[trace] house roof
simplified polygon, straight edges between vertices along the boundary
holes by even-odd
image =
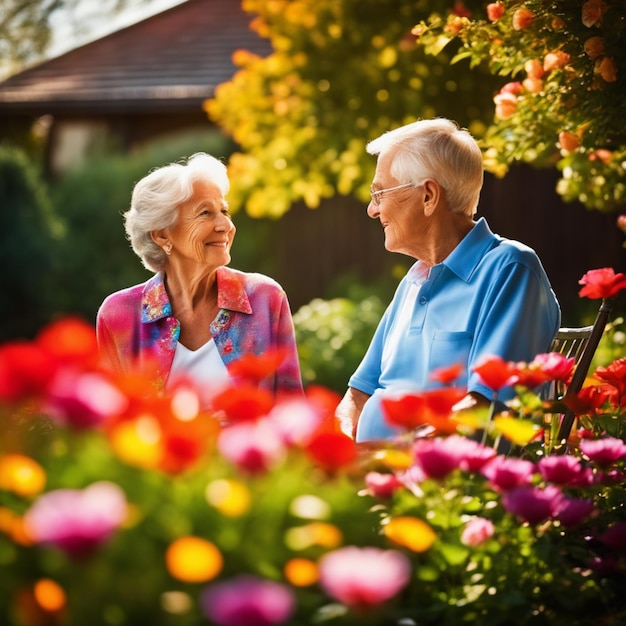
[[[198,109],[204,100],[212,96],[217,85],[230,79],[236,70],[231,59],[233,52],[242,48],[265,57],[271,50],[270,44],[250,29],[251,16],[243,11],[239,0],[188,0],[165,11],[9,77],[0,84],[0,109],[3,113],[36,114],[68,112],[107,113],[118,111],[180,111]]]

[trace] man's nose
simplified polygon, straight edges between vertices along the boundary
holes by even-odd
[[[367,210],[367,212],[368,216],[374,219],[378,218],[380,214],[380,212],[379,207],[375,204],[373,200],[372,199],[368,205]]]

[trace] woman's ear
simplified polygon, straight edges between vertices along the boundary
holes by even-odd
[[[164,230],[160,230],[156,231],[150,231],[150,235],[153,241],[162,248],[167,242],[168,238],[166,235]]]

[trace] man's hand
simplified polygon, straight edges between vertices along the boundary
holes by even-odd
[[[341,431],[348,436],[354,439],[356,434],[356,429],[357,423],[365,403],[370,397],[370,395],[356,389],[349,387],[343,398],[337,407],[335,414],[336,418],[339,422]]]

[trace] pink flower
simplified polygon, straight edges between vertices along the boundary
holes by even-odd
[[[200,600],[202,609],[207,618],[219,626],[275,626],[283,624],[289,620],[295,609],[295,600],[294,595],[290,588],[282,584],[248,575],[242,575],[235,578],[214,584],[208,587],[202,592]]]
[[[553,516],[559,510],[562,505],[564,497],[559,488],[555,486],[549,486],[542,489],[529,486],[521,486],[507,492],[502,499],[502,503],[505,509],[509,512],[520,517],[532,525],[538,524]]]
[[[585,285],[579,292],[579,297],[587,297],[591,299],[599,299],[610,298],[616,295],[617,293],[626,288],[626,276],[622,273],[616,274],[612,268],[599,268],[601,269],[590,270],[578,281],[580,285]]]
[[[604,531],[598,538],[603,543],[614,550],[622,550],[626,549],[626,522],[616,522]]]
[[[320,584],[329,596],[352,608],[362,609],[376,606],[395,596],[409,582],[411,571],[409,559],[401,552],[394,550],[384,550],[373,547],[360,548],[355,546],[348,546],[328,553],[321,557],[319,562]]]
[[[322,421],[322,417],[311,402],[298,398],[287,398],[274,406],[268,415],[269,420],[276,426],[281,433],[287,445],[302,445],[311,440],[313,436],[320,426]]]
[[[495,488],[503,491],[507,491],[521,486],[529,484],[535,471],[535,467],[533,463],[526,460],[497,456],[483,467],[481,472],[491,483]]]
[[[495,528],[492,522],[484,518],[478,517],[469,521],[465,526],[461,535],[461,542],[465,545],[472,547],[476,547],[480,545],[489,538],[493,536]]]
[[[39,497],[25,515],[25,521],[29,530],[37,542],[53,545],[61,549],[72,557],[80,557],[88,555],[111,536],[113,532],[124,520],[127,514],[127,507],[124,492],[116,485],[109,482],[97,482],[82,490],[64,489],[52,491]]]
[[[455,440],[452,445],[454,445],[459,455],[459,466],[463,471],[472,472],[479,472],[491,460],[496,456],[496,452],[492,447],[486,446],[478,442],[471,439],[459,436],[454,438]]]
[[[459,467],[461,456],[460,439],[462,442],[465,438],[458,436],[451,436],[447,438],[440,438],[428,439],[424,438],[416,440],[413,446],[413,453],[416,463],[423,471],[428,478],[443,479],[450,473]]]
[[[620,439],[609,437],[595,440],[581,440],[580,445],[581,451],[594,463],[602,467],[605,467],[626,456],[626,444]]]
[[[567,498],[562,503],[555,516],[565,527],[571,527],[579,524],[590,516],[594,512],[595,508],[594,502],[590,500]]]
[[[217,443],[220,453],[228,460],[240,469],[252,473],[263,473],[276,465],[284,459],[286,448],[281,432],[276,426],[266,419],[255,422],[240,422],[227,426],[220,432]]]
[[[538,468],[545,481],[560,485],[569,485],[579,477],[583,469],[579,460],[575,457],[567,455],[553,455],[542,458],[538,464]]]
[[[69,367],[58,372],[51,384],[46,397],[44,410],[58,423],[76,428],[88,428],[101,425],[109,418],[119,415],[127,408],[129,401],[115,386],[100,373],[75,371]]]
[[[575,363],[574,357],[569,358],[557,352],[550,353],[542,354],[537,355],[529,365],[529,367],[536,367],[540,369],[552,380],[567,382],[571,376]]]
[[[366,473],[365,480],[369,493],[378,498],[387,499],[391,497],[395,491],[404,486],[402,482],[397,478],[395,474],[375,472],[374,471]]]

